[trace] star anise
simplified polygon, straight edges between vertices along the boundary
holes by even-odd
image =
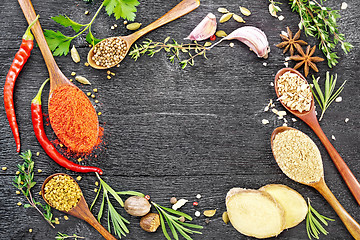
[[[288,36],[286,36],[282,34],[280,34],[281,39],[282,37],[283,42],[282,42],[277,45],[276,46],[280,48],[285,48],[282,53],[286,53],[290,48],[290,55],[293,56],[294,54],[294,48],[296,48],[296,46],[305,45],[309,44],[308,43],[302,40],[299,40],[301,32],[300,28],[299,30],[295,35],[294,37],[289,27],[287,27],[287,30]]]
[[[298,69],[300,67],[304,64],[304,73],[306,78],[309,72],[309,67],[311,67],[314,71],[318,72],[318,69],[314,62],[319,62],[324,61],[324,59],[320,57],[312,56],[314,53],[316,49],[316,45],[311,48],[310,45],[308,45],[306,51],[306,55],[304,52],[301,46],[300,45],[296,45],[296,49],[299,54],[300,52],[300,55],[291,56],[290,58],[291,60],[300,61],[300,62],[295,65],[294,69]]]

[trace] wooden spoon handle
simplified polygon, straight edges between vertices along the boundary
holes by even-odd
[[[360,226],[350,215],[343,207],[332,193],[326,184],[323,178],[319,182],[314,184],[313,187],[319,191],[321,195],[325,198],[335,211],[342,221],[350,233],[356,240],[360,240]]]
[[[133,42],[134,42],[139,38],[149,32],[174,20],[192,11],[198,7],[200,6],[200,0],[183,0],[172,9],[160,18],[155,21],[144,28],[143,28],[136,32],[128,36],[132,41]]]
[[[39,22],[38,20],[32,28],[32,31],[34,35],[39,46],[45,61],[47,67],[49,72],[50,78],[54,78],[58,75],[62,75],[59,77],[65,77],[60,70],[57,65],[55,61],[47,43],[41,27]],[[18,0],[19,3],[24,15],[26,19],[29,24],[34,21],[35,17],[36,19],[36,14],[33,6],[30,0]]]
[[[92,214],[88,216],[90,217],[85,218],[84,220],[87,222],[97,230],[105,239],[110,240],[116,240],[116,238],[110,233],[97,221],[95,217]]]
[[[303,119],[312,129],[319,138],[325,147],[334,163],[349,189],[359,205],[360,205],[360,184],[347,165],[333,146],[328,139],[322,130],[316,118],[315,114],[310,114],[314,117],[310,118]]]

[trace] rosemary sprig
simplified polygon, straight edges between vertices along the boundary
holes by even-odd
[[[194,43],[182,43],[180,44],[173,39],[172,38],[173,43],[169,43],[170,37],[168,37],[162,42],[155,42],[149,38],[138,45],[136,43],[129,54],[135,61],[140,57],[146,54],[152,58],[156,52],[157,53],[162,50],[166,51],[169,55],[168,59],[169,59],[171,63],[174,63],[176,58],[178,60],[183,70],[187,65],[194,66],[194,58],[200,55],[202,55],[207,59],[206,55],[206,51],[210,49],[194,41]],[[183,60],[180,59],[182,53],[188,55],[188,58]]]
[[[321,49],[328,61],[328,65],[330,68],[334,66],[338,63],[337,59],[339,58],[336,52],[334,50],[339,42],[346,55],[354,46],[345,40],[345,35],[339,32],[337,23],[337,19],[340,18],[339,11],[337,10],[332,10],[331,8],[322,6],[323,1],[321,0],[321,4],[315,0],[289,0],[291,7],[292,11],[296,11],[299,15],[301,19],[299,24],[299,28],[302,29],[303,28],[306,35],[318,38],[320,40],[319,49]]]
[[[171,240],[171,238],[166,229],[165,222],[165,220],[172,234],[174,239],[177,240],[179,239],[178,234],[179,232],[185,239],[189,240],[193,240],[192,239],[188,234],[202,234],[201,232],[192,230],[188,228],[202,229],[203,227],[199,225],[182,222],[180,220],[181,216],[190,221],[193,219],[190,216],[184,213],[168,208],[161,206],[153,202],[151,202],[154,207],[155,207],[159,214],[160,220],[160,224],[162,228],[163,233],[166,238],[166,239]],[[179,216],[174,216],[174,215],[178,215]]]
[[[319,234],[322,233],[325,235],[329,234],[328,233],[325,229],[321,224],[321,223],[325,225],[326,226],[328,226],[327,220],[330,221],[335,221],[335,220],[324,216],[320,214],[312,207],[310,203],[310,199],[308,199],[308,213],[306,217],[306,228],[309,239],[313,239],[310,237],[314,237],[315,239],[319,239]]]
[[[37,201],[35,201],[30,190],[35,186],[36,182],[34,180],[34,173],[33,171],[34,167],[34,163],[31,158],[32,154],[30,150],[27,151],[22,153],[20,156],[24,161],[24,164],[18,164],[18,170],[20,173],[15,177],[13,181],[13,185],[25,196],[29,204],[24,204],[24,208],[32,207],[36,209],[53,228],[56,227],[51,223],[55,221],[52,220],[53,215],[51,212],[51,207],[47,204],[44,205]],[[40,206],[45,211],[44,213],[36,206]]]
[[[55,238],[57,240],[71,239],[71,238],[75,240],[79,239],[83,239],[86,237],[82,237],[75,235],[77,234],[70,235],[64,234],[60,232],[58,232]]]
[[[131,223],[118,213],[113,205],[110,201],[110,195],[119,203],[121,207],[124,207],[124,203],[119,195],[133,195],[144,196],[144,194],[138,192],[132,191],[115,192],[106,182],[102,180],[98,174],[96,174],[100,182],[100,185],[97,194],[90,207],[90,211],[95,204],[100,194],[102,188],[102,199],[97,217],[97,220],[100,222],[104,212],[105,204],[106,203],[108,207],[107,210],[107,220],[108,230],[111,234],[111,224],[115,234],[120,238],[130,232],[129,231],[126,225]]]
[[[337,89],[335,93],[332,92],[334,92],[337,80],[337,74],[329,76],[331,75],[327,71],[326,75],[324,93],[322,91],[320,87],[318,82],[319,78],[317,80],[313,75],[313,87],[310,85],[314,98],[316,99],[322,111],[319,121],[321,121],[323,117],[325,112],[332,102],[339,96],[343,89],[346,82],[346,80],[343,82],[341,86]]]

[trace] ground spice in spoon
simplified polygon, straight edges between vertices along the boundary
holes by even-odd
[[[79,153],[85,153],[90,152],[93,148],[98,143],[99,133],[98,118],[95,110],[86,96],[80,89],[70,85],[67,85],[56,88],[52,93],[49,103],[49,115],[52,128],[61,142],[72,151]]]

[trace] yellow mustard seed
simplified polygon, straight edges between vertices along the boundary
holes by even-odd
[[[87,92],[87,96],[90,96],[91,94],[91,92]]]
[[[94,190],[95,194],[98,190],[96,187]]]
[[[40,173],[43,171],[40,169],[37,170],[39,174]]]
[[[87,62],[84,63],[85,66],[89,66],[89,63]]]
[[[123,23],[125,25],[129,22],[125,20]]]
[[[39,195],[42,195],[42,193],[43,192],[39,191]]]
[[[40,154],[40,152],[38,152],[37,151],[36,156],[39,156]]]
[[[94,87],[93,92],[97,93],[99,91],[97,90],[99,89],[95,88]]]
[[[23,204],[20,202],[18,202],[17,205],[20,206]]]
[[[60,143],[59,146],[62,148],[64,145]]]
[[[110,77],[108,74],[107,79],[111,79],[111,75]]]
[[[111,72],[111,75],[115,76],[115,73]]]
[[[28,233],[32,233],[33,231],[34,230],[30,228],[28,231],[30,232]]]
[[[103,114],[100,112],[98,112],[99,117],[101,115]]]
[[[80,188],[76,182],[68,175],[56,175],[48,181],[44,187],[44,197],[49,203],[53,207],[58,210],[63,211],[68,211],[77,205],[82,195]],[[58,224],[58,219],[55,218],[55,223]]]
[[[78,158],[77,161],[80,162],[82,161],[82,158]]]
[[[16,194],[20,194],[20,191],[16,191]]]
[[[91,98],[95,98],[95,95],[93,94],[92,93]]]
[[[59,225],[61,223],[58,221],[53,222],[57,225]]]
[[[65,220],[69,220],[69,217],[65,215],[64,218]]]
[[[76,179],[79,181],[82,179],[81,175],[80,177],[79,175]]]
[[[2,170],[5,171],[7,170],[7,167],[2,167]]]
[[[99,103],[99,101],[97,100],[95,100],[95,103]]]
[[[85,11],[84,14],[87,15],[89,14],[89,11]]]
[[[55,221],[59,221],[59,218],[55,218]]]
[[[71,76],[75,76],[76,74],[77,73],[73,72],[72,71]]]
[[[96,180],[95,185],[98,186],[99,184],[98,180],[97,182]]]
[[[74,79],[69,79],[70,82],[74,81],[72,80]]]
[[[20,173],[20,171],[16,171],[16,175],[19,175]]]
[[[111,72],[108,70],[107,73],[109,76]]]

